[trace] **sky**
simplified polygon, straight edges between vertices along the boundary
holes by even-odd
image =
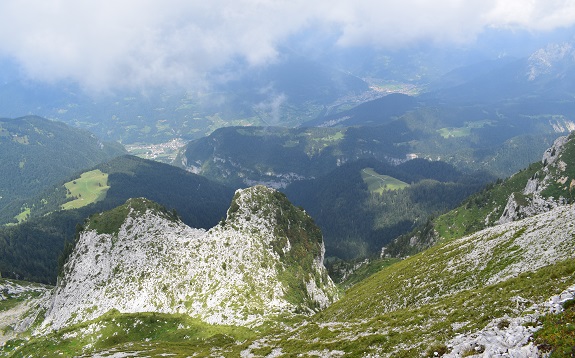
[[[250,67],[264,66],[277,60],[279,48],[297,39],[299,48],[323,48],[332,51],[371,47],[382,51],[406,48],[428,42],[439,46],[459,46],[472,44],[487,31],[545,33],[560,29],[575,28],[575,0],[313,0],[114,0],[6,0],[0,2],[0,58],[15,63],[21,75],[30,79],[50,82],[71,81],[85,88],[98,91],[113,88],[139,88],[172,84],[187,86],[201,82],[210,71],[215,71],[233,62]]]

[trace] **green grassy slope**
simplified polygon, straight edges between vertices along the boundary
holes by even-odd
[[[567,142],[558,156],[554,165],[546,165],[540,161],[532,164],[527,168],[520,171],[504,181],[488,186],[485,190],[472,196],[464,202],[462,206],[438,218],[435,223],[435,227],[441,237],[446,238],[460,237],[465,234],[471,233],[492,225],[501,217],[508,199],[514,193],[516,200],[528,199],[523,193],[529,179],[542,179],[546,177],[550,178],[545,189],[540,193],[543,198],[553,197],[556,201],[560,196],[564,198],[568,204],[575,200],[575,132],[567,136]]]
[[[386,247],[386,255],[391,256],[402,256],[411,255],[434,244],[437,240],[458,238],[497,224],[499,219],[503,216],[509,199],[512,195],[518,208],[529,207],[536,201],[541,199],[548,200],[552,198],[555,204],[551,205],[546,204],[549,209],[559,202],[572,204],[575,200],[575,132],[566,137],[567,141],[561,149],[547,149],[547,155],[554,153],[555,158],[552,164],[548,165],[542,161],[535,162],[505,180],[499,180],[486,186],[483,190],[470,196],[458,207],[432,220],[410,233],[400,236]],[[545,188],[535,195],[532,190],[534,185],[538,188]],[[531,191],[525,193],[526,185],[531,181]],[[537,211],[547,210],[539,204]]]
[[[503,213],[505,206],[510,195],[522,191],[530,178],[538,171],[542,168],[542,164],[538,162],[533,164],[526,169],[519,172],[506,180],[497,182],[488,186],[482,191],[471,196],[463,202],[461,206],[437,218],[435,222],[435,227],[440,237],[449,239],[463,236],[475,232],[493,224]],[[488,216],[490,220],[486,222]]]
[[[575,283],[575,237],[572,206],[559,211],[523,221],[484,231],[468,237],[442,244],[384,269],[349,289],[343,298],[315,317],[312,322],[307,322],[288,334],[276,332],[270,341],[287,355],[314,350],[325,354],[339,352],[347,356],[390,356],[409,357],[420,356],[442,347],[447,350],[446,342],[459,334],[466,334],[482,329],[490,323],[534,313],[531,305],[547,301],[550,296],[558,294]]]
[[[107,184],[108,180],[108,175],[98,170],[92,170],[81,174],[80,178],[74,180],[66,183],[64,185],[68,191],[67,198],[73,198],[74,200],[66,202],[62,205],[62,209],[66,210],[79,208],[105,199],[106,193],[109,188]]]
[[[372,169],[374,168],[366,168],[361,171],[362,178],[368,187],[368,190],[372,193],[382,194],[384,191],[391,190],[397,190],[404,189],[410,185],[397,179],[387,175],[383,175],[379,174]]]

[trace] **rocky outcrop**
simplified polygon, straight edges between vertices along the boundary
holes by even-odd
[[[484,329],[471,334],[455,336],[446,346],[452,351],[442,357],[451,358],[471,355],[488,358],[495,357],[538,357],[543,355],[533,341],[533,335],[541,327],[532,323],[538,321],[543,315],[561,313],[564,303],[575,298],[575,285],[565,290],[561,294],[553,296],[546,302],[532,305],[525,310],[526,313],[518,317],[507,317],[491,321]],[[522,302],[521,297],[517,297],[518,306]]]
[[[509,197],[505,208],[502,215],[497,222],[499,224],[506,223],[529,217],[552,210],[558,206],[569,203],[568,197],[560,196],[552,196],[545,192],[550,186],[559,183],[565,185],[569,185],[575,178],[571,178],[567,173],[567,167],[571,167],[575,166],[574,159],[565,154],[565,148],[568,146],[574,147],[575,143],[575,136],[573,135],[559,137],[554,143],[552,147],[546,150],[543,156],[542,161],[543,168],[532,177],[528,181],[524,189],[521,193],[514,193]],[[568,188],[569,193],[574,188]]]
[[[131,199],[124,205],[111,211],[91,217],[66,265],[50,302],[43,329],[56,329],[72,324],[96,318],[113,309],[123,313],[142,312],[178,313],[193,316],[214,324],[255,325],[274,315],[294,312],[311,313],[325,307],[337,299],[337,290],[323,266],[323,242],[320,231],[306,213],[292,206],[282,193],[262,186],[236,191],[225,220],[208,231],[188,227],[175,216],[146,199]]]
[[[3,309],[0,309],[0,348],[9,340],[17,337],[17,335],[26,330],[33,324],[40,312],[39,306],[49,298],[50,291],[50,287],[39,284],[14,281],[0,278],[0,305]]]

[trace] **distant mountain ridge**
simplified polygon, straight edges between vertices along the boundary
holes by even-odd
[[[337,99],[362,93],[370,90],[368,84],[360,78],[349,73],[303,57],[284,49],[273,64],[265,68],[258,66],[240,69],[232,65],[217,73],[206,74],[205,80],[210,83],[207,89],[203,85],[193,90],[181,88],[148,88],[144,91],[137,90],[121,90],[93,95],[70,83],[46,84],[39,82],[10,79],[0,84],[0,116],[18,116],[22,114],[32,113],[64,122],[70,125],[90,130],[105,140],[120,141],[125,144],[142,143],[165,143],[177,137],[187,140],[200,138],[220,127],[235,125],[284,125],[295,126],[321,113],[323,108]]]
[[[428,100],[422,97],[416,99],[401,95],[418,104],[398,114],[387,116],[385,110],[378,109],[379,104],[393,105],[392,94],[379,100],[365,103],[350,110],[313,123],[327,127],[284,128],[280,127],[231,127],[218,129],[206,137],[189,142],[181,151],[176,164],[194,172],[235,187],[249,186],[259,183],[279,188],[284,187],[295,181],[324,175],[341,164],[365,158],[374,158],[380,161],[398,164],[414,157],[445,161],[467,172],[484,171],[496,177],[507,177],[537,159],[542,151],[549,147],[558,134],[569,132],[575,124],[567,115],[572,112],[573,102],[554,103],[539,97],[527,99],[519,105],[511,100],[502,104],[451,104],[434,97]]]
[[[444,100],[483,103],[493,103],[498,102],[503,105],[505,100],[512,100],[510,104],[515,105],[529,104],[528,98],[540,97],[548,102],[555,102],[559,104],[565,101],[572,102],[571,96],[575,91],[573,84],[575,77],[575,53],[572,43],[567,42],[561,43],[551,43],[535,51],[529,57],[512,60],[502,60],[483,65],[484,69],[476,73],[477,65],[454,71],[461,74],[460,78],[465,78],[451,87],[447,86],[445,88],[432,91],[429,95],[438,97]]]
[[[384,124],[398,118],[410,110],[415,109],[418,105],[417,97],[396,93],[391,94],[366,102],[348,110],[318,118],[303,124],[302,127],[343,127],[361,125],[369,125],[374,126]]]

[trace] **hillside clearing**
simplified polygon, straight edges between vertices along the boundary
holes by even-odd
[[[75,199],[62,205],[62,210],[67,210],[80,208],[90,204],[104,199],[109,188],[108,183],[108,174],[104,173],[99,170],[93,170],[81,174],[80,178],[74,180],[66,183],[64,185],[68,191],[67,198],[73,198]]]
[[[373,168],[366,168],[361,171],[362,178],[364,182],[368,185],[368,190],[372,193],[376,193],[381,194],[385,191],[390,190],[398,190],[403,189],[409,186],[409,184],[387,175],[381,175],[375,172]]]
[[[465,122],[465,126],[461,127],[447,127],[436,130],[444,139],[450,138],[455,138],[466,137],[472,134],[471,133],[472,129],[479,129],[484,127],[488,125],[492,125],[493,122],[489,120],[485,120],[481,121]]]

